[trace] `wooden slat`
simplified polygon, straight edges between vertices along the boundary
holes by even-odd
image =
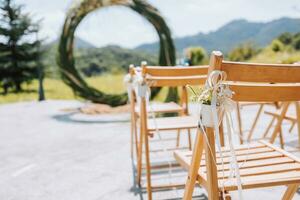
[[[169,130],[195,128],[197,128],[198,122],[198,121],[197,117],[191,116],[181,116],[177,117],[164,117],[152,119],[148,119],[148,131],[152,132],[156,130],[157,129],[162,131]]]
[[[272,152],[261,153],[246,155],[236,156],[238,162],[242,162],[245,161],[247,162],[253,160],[257,160],[271,158],[282,157],[283,155],[283,154],[276,151],[274,151]],[[230,157],[226,157],[222,159],[224,163],[229,163],[231,159]],[[221,164],[222,160],[219,158],[216,159],[217,164]],[[201,164],[201,166],[203,166],[205,165],[205,161],[206,160],[202,159]]]
[[[250,176],[252,176],[264,174],[279,173],[296,170],[300,170],[300,164],[298,163],[290,163],[286,164],[280,164],[268,166],[252,167],[254,168],[241,169],[239,170],[241,177]],[[224,177],[225,178],[227,178],[231,176],[230,170],[224,171],[224,176],[223,173],[221,170],[218,173],[218,178],[221,179]]]
[[[235,150],[235,154],[240,156],[241,155],[247,155],[261,153],[266,152],[270,152],[274,151],[274,149],[267,147],[264,147],[260,148],[252,148],[239,150]],[[222,155],[224,157],[230,157],[231,155],[230,151],[225,151],[227,152],[222,152]],[[188,157],[192,156],[192,152],[190,151],[186,151],[185,150],[184,155]],[[216,152],[217,159],[218,158],[221,156],[221,154],[218,152]]]
[[[256,176],[252,176],[244,177],[242,179],[242,185],[243,189],[259,188],[264,187],[277,186],[282,185],[286,185],[300,182],[300,171],[294,171],[284,172],[272,174],[268,174]],[[224,185],[226,190],[228,191],[237,190],[236,180],[234,179],[230,179],[232,180],[225,180]],[[221,187],[222,183],[222,179],[219,180],[219,184]]]
[[[290,158],[299,163],[300,163],[300,158],[299,158],[292,154],[282,149],[277,147],[272,144],[271,144],[268,142],[262,140],[262,141],[259,142],[263,144],[264,144],[270,147],[271,149],[272,147],[275,151],[279,152],[284,155]]]
[[[157,102],[153,103],[150,103],[147,107],[147,112],[162,113],[168,113],[179,112],[183,110],[183,108],[181,106],[174,102],[162,103]],[[140,112],[140,107],[136,106],[135,109],[135,111],[138,115]]]
[[[240,165],[240,169],[254,168],[255,167],[268,166],[280,164],[292,163],[296,163],[295,162],[293,159],[286,157],[284,157],[280,156],[282,157],[270,158],[263,159],[257,160],[248,160],[245,162],[240,160],[239,165]],[[186,169],[190,168],[189,167],[189,164],[191,160],[191,158],[186,156],[181,152],[183,151],[175,151],[174,154],[177,161]],[[223,167],[220,163],[217,167],[219,171],[222,170],[228,171],[231,167],[230,163],[225,163]],[[203,164],[201,169],[203,173],[204,172],[207,171],[206,170]]]
[[[254,148],[239,150],[235,150],[235,152],[236,156],[247,155],[262,153],[270,152],[274,151],[274,150],[268,147],[265,147],[261,148]],[[225,157],[231,157],[231,153],[228,151],[226,152],[222,152],[222,156]],[[217,157],[218,159],[221,155],[221,154],[217,152]]]
[[[241,151],[245,150],[261,148],[265,148],[266,146],[266,145],[259,142],[250,142],[252,143],[240,145],[235,148],[235,151]],[[192,151],[182,151],[181,154],[188,156],[191,156],[192,155]],[[222,147],[222,152],[224,152],[225,153],[230,151],[229,147],[227,145],[226,147]]]
[[[300,100],[300,84],[253,84],[238,82],[232,83],[234,82],[228,82],[232,91],[236,92],[233,96],[233,100],[238,101],[253,101],[257,102],[261,101],[265,102],[266,101],[270,102],[279,101],[296,101]]]
[[[240,168],[240,169],[253,168],[263,166],[268,166],[280,164],[290,163],[294,163],[295,161],[287,157],[278,157],[276,158],[271,158],[258,160],[254,160],[245,162],[243,161],[239,162]],[[219,171],[223,170],[227,171],[228,169],[229,171],[232,166],[231,165],[227,163],[228,164],[224,164],[224,166],[220,165],[217,166]]]
[[[202,75],[206,75],[208,71],[208,66],[181,66],[183,67],[178,66],[174,67],[172,66],[147,66],[146,69],[146,74],[148,74],[152,76],[187,76]]]
[[[173,154],[176,160],[184,169],[189,170],[190,165],[191,161],[191,157],[187,157],[182,153],[185,151],[174,151],[174,153]]]
[[[235,149],[235,155],[238,156],[247,155],[263,153],[273,152],[276,151],[272,148],[268,147],[264,145],[264,146],[257,148],[241,149],[239,150]],[[182,151],[181,154],[187,157],[191,157],[192,156],[192,152],[190,151]],[[222,151],[222,156],[225,157],[229,157],[231,156],[231,152],[229,151]],[[216,152],[217,156],[218,159],[221,155],[219,152]],[[205,151],[204,154],[205,156]]]
[[[180,167],[179,166],[179,164],[174,161],[171,162],[151,162],[151,169],[155,170],[160,169],[167,169],[165,168],[169,169],[171,164],[172,168]],[[142,165],[142,168],[145,169],[146,167],[146,165]]]
[[[207,78],[207,76],[205,75],[203,75],[199,76],[196,75],[192,76],[168,77],[156,76],[146,77],[147,84],[151,87],[165,87],[163,86],[174,87],[190,85],[203,85],[205,82]]]
[[[163,149],[159,148],[161,149],[151,149],[150,152],[151,153],[166,152],[168,152],[178,150],[183,151],[181,150],[186,150],[189,148],[187,147],[172,147],[174,148],[169,148]]]
[[[252,143],[247,143],[240,145],[236,146],[234,149],[237,151],[242,150],[246,150],[254,148],[261,148],[266,147],[266,145],[259,142],[250,142]],[[230,148],[227,146],[223,147],[222,146],[222,151],[225,152],[230,151]]]
[[[300,65],[286,64],[265,64],[249,63],[245,63],[233,62],[223,61],[222,66],[222,70],[227,73],[227,79],[234,81],[253,82],[257,82],[278,83],[293,83],[300,82]]]

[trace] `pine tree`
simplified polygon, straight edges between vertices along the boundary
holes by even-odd
[[[14,88],[18,92],[22,90],[22,83],[28,83],[38,77],[38,69],[37,62],[42,53],[39,48],[41,41],[37,39],[36,35],[39,30],[39,26],[37,22],[33,22],[28,14],[23,12],[23,6],[14,4],[12,0],[0,0],[0,84],[3,88],[6,94],[9,88]]]

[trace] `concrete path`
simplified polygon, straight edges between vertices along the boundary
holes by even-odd
[[[140,195],[133,185],[133,173],[129,147],[129,114],[107,115],[88,116],[74,112],[67,112],[62,110],[68,108],[74,108],[84,105],[76,101],[46,101],[41,103],[33,102],[28,102],[4,105],[0,105],[0,200],[119,200],[134,200],[142,199],[146,194]],[[255,191],[245,191],[245,199],[263,200],[268,199],[279,199],[284,189],[283,186],[279,188]],[[245,112],[244,121],[246,121],[245,127],[249,126],[251,117],[256,110],[252,108]],[[288,145],[292,146],[297,143],[296,134],[289,135]],[[182,195],[182,191],[172,191],[172,199],[177,199]],[[155,199],[171,199],[170,195],[161,195],[156,194]],[[200,191],[198,199],[205,199]],[[300,199],[299,194],[293,199]]]

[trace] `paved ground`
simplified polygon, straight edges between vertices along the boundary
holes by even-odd
[[[112,200],[116,199],[131,200],[145,199],[145,194],[140,194],[138,190],[134,187],[132,166],[129,149],[129,114],[101,115],[92,116],[80,114],[76,112],[66,112],[61,109],[80,107],[84,104],[74,101],[48,101],[40,103],[32,102],[0,105],[0,200]],[[279,188],[274,189],[244,192],[247,199],[279,199],[284,188]],[[155,199],[179,199],[183,191],[173,190],[154,194]],[[246,129],[248,128],[256,109],[256,107],[242,109]],[[294,147],[297,143],[296,134],[286,134],[288,149],[294,150]],[[200,188],[198,194],[198,199],[205,199]],[[258,130],[262,130],[264,126],[259,124]],[[299,194],[293,199],[300,199]],[[268,121],[266,117],[263,121]]]

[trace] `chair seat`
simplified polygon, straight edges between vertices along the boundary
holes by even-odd
[[[162,131],[165,130],[175,130],[182,129],[197,128],[198,122],[198,121],[197,117],[193,116],[180,116],[176,117],[164,117],[152,119],[153,118],[148,119],[148,131],[153,131],[157,130],[157,129]]]
[[[159,102],[154,102],[147,106],[147,112],[162,113],[174,113],[182,111],[184,109],[181,106],[174,102],[161,103]],[[140,112],[140,108],[137,104],[137,106],[135,106],[135,111],[138,115]]]
[[[248,145],[242,145],[235,149],[236,154],[240,169],[241,180],[243,189],[248,189],[262,187],[285,185],[296,183],[300,183],[300,159],[291,154],[268,143],[263,141],[262,141]],[[224,165],[222,165],[220,155],[217,151],[217,164],[219,186],[221,190],[223,183],[226,191],[237,190],[236,178],[230,178],[230,153],[228,148],[222,148],[223,156],[223,161]],[[187,170],[191,167],[190,166],[192,155],[192,151],[175,151],[174,155],[177,161]],[[206,177],[205,154],[204,152],[201,162],[199,171],[198,182],[205,187],[207,178]]]

